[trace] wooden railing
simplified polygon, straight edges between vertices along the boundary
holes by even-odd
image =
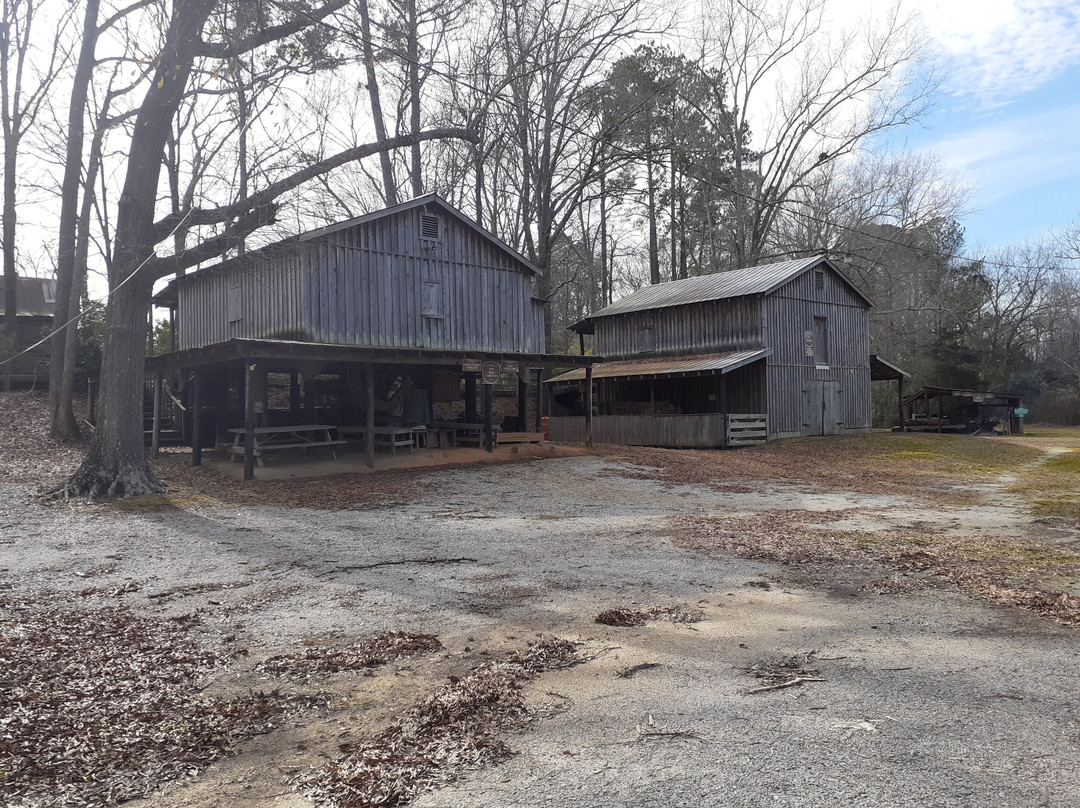
[[[597,444],[636,445],[687,448],[731,447],[765,443],[767,439],[767,417],[763,414],[716,414],[640,415],[597,416],[592,419],[592,440]],[[549,439],[557,442],[585,443],[585,416],[570,417],[550,417],[549,422]]]

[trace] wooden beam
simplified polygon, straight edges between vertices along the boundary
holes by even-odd
[[[527,409],[529,376],[529,369],[524,367],[520,367],[518,375],[517,396],[517,404],[518,430],[522,431],[526,430]]]
[[[544,380],[546,374],[544,369],[538,368],[534,370],[535,378],[535,399],[534,432],[541,432],[542,426],[542,408]]]
[[[255,458],[254,451],[256,419],[255,404],[256,392],[256,375],[259,369],[258,363],[250,360],[245,366],[245,422],[244,471],[243,480],[248,481],[254,479],[254,472]]]
[[[201,374],[199,370],[193,370],[192,406],[192,466],[201,466],[201,456],[202,390]]]
[[[903,389],[903,376],[899,376],[897,380],[899,424],[899,432],[906,432],[906,421],[903,400],[904,402]]]
[[[375,414],[375,382],[374,365],[368,362],[365,366],[366,398],[366,424],[365,459],[366,465],[370,468],[374,468],[374,436]]]
[[[290,385],[289,389],[290,393],[290,412],[299,414],[301,408],[300,383],[300,374],[296,371],[290,371]]]

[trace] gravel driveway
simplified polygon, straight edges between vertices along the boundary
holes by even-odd
[[[230,633],[250,652],[213,687],[250,687],[256,661],[315,642],[344,642],[377,630],[437,633],[446,650],[435,658],[404,661],[372,677],[342,680],[331,687],[338,699],[328,713],[306,715],[246,743],[240,754],[133,806],[309,805],[284,778],[334,756],[341,739],[369,736],[420,695],[485,658],[544,634],[578,640],[588,663],[542,675],[527,687],[541,717],[507,738],[517,755],[415,800],[416,806],[1080,806],[1080,649],[1077,630],[1019,610],[984,603],[943,587],[889,594],[872,585],[883,571],[856,565],[814,569],[751,561],[673,545],[669,518],[689,514],[857,510],[954,524],[963,511],[936,511],[900,498],[773,485],[741,493],[657,482],[614,460],[583,456],[431,473],[424,498],[340,511],[195,503],[162,511],[40,504],[19,486],[0,485],[0,581],[9,595],[59,590],[76,602],[89,581],[104,594],[81,600],[90,605],[109,598],[149,615],[176,616],[202,609],[207,632]],[[658,621],[621,629],[592,620],[603,609],[671,606],[701,613],[693,625]],[[785,665],[808,673],[802,684],[749,694]]]

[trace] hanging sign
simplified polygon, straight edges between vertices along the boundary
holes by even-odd
[[[1028,416],[1028,408],[1022,407],[1014,408],[1014,413],[1015,417],[1023,418]]]
[[[477,373],[481,372],[482,361],[478,359],[462,359],[462,372],[473,372]]]
[[[481,372],[481,379],[484,384],[495,384],[499,382],[502,374],[502,366],[500,362],[496,361],[486,361],[482,363]]]

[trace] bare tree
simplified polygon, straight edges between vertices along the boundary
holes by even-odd
[[[711,0],[706,5],[707,41],[712,61],[729,83],[732,112],[727,125],[729,142],[735,157],[735,208],[732,243],[735,265],[741,267],[760,263],[782,211],[820,165],[851,153],[871,135],[918,120],[937,84],[930,74],[916,70],[924,61],[924,43],[914,22],[894,8],[880,23],[868,23],[864,31],[849,30],[831,36],[825,23],[826,0]]]

